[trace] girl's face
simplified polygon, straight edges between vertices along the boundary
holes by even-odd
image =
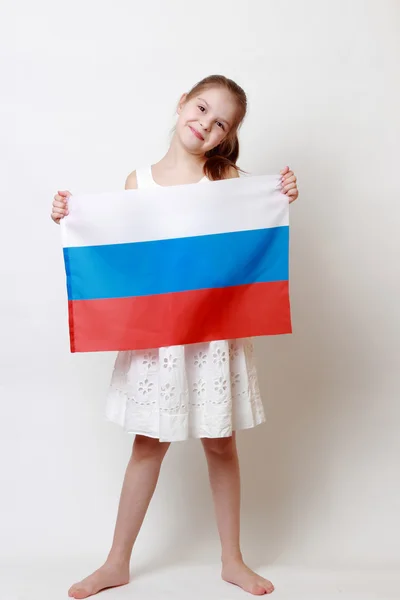
[[[226,138],[232,127],[236,116],[237,106],[234,96],[227,89],[218,87],[204,90],[188,101],[186,93],[182,96],[177,111],[179,116],[176,128],[176,132],[185,148],[192,154],[202,155],[217,146]]]

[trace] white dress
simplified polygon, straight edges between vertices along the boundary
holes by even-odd
[[[259,390],[253,355],[253,346],[250,339],[217,341],[144,350],[122,351],[118,353],[106,402],[106,418],[124,428],[128,433],[139,434],[165,441],[179,441],[191,438],[218,438],[231,436],[234,430],[251,428],[265,421],[265,417]],[[157,186],[152,176],[151,167],[136,170],[138,188]],[[199,184],[208,183],[208,179],[204,177]]]

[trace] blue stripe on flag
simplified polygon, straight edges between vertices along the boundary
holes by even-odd
[[[273,228],[144,242],[64,248],[64,257],[67,268],[68,286],[68,296],[70,300],[84,300],[152,295],[200,289],[224,287],[263,282],[288,280],[288,264],[289,230],[287,226]]]

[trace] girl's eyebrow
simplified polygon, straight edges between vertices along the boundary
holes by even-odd
[[[205,103],[208,108],[210,107],[206,100],[202,98],[198,97],[198,101],[199,100]],[[228,127],[231,127],[230,123],[224,119],[219,119],[219,120],[224,122]]]

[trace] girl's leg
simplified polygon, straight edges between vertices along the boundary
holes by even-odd
[[[272,592],[274,588],[271,582],[261,577],[248,568],[243,561],[240,545],[240,473],[235,434],[228,438],[203,438],[202,441],[208,465],[209,474],[222,550],[222,576],[224,580],[239,586],[243,589],[255,595],[261,595]]]
[[[160,443],[159,440],[137,435],[134,442],[132,455],[128,464],[123,484],[112,546],[105,564],[87,578],[72,586],[69,591],[69,596],[77,599],[81,599],[95,594],[103,589],[127,584],[129,580],[129,568],[132,549],[142,524],[157,483],[163,459],[169,447],[169,443]]]

